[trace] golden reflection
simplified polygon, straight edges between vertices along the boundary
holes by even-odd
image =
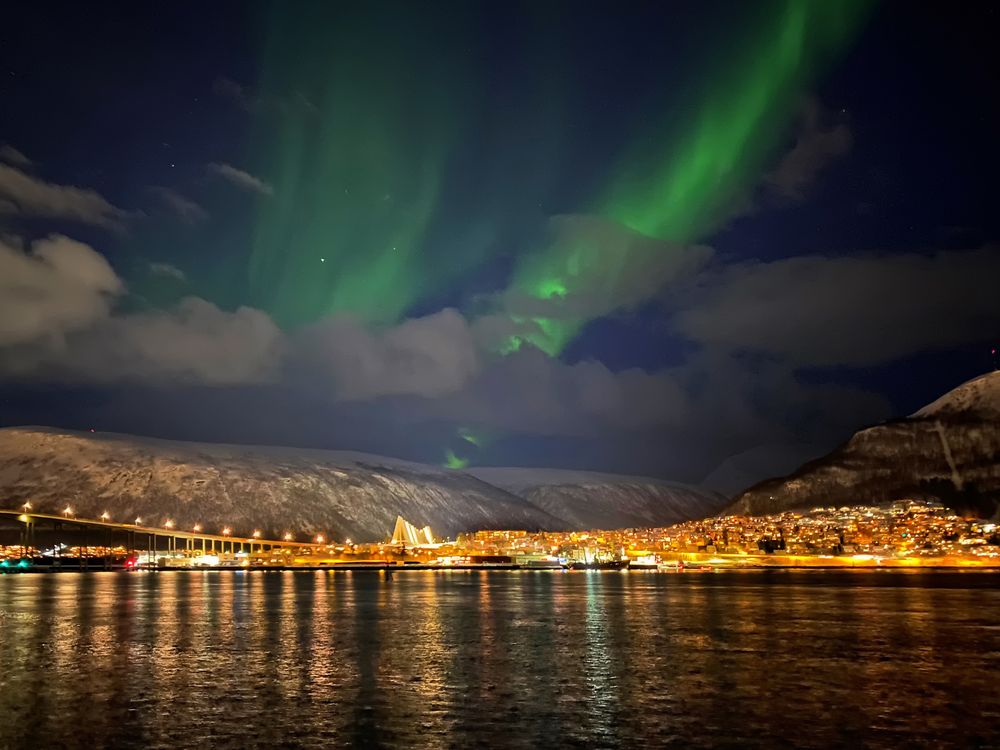
[[[256,745],[487,747],[510,738],[510,744],[657,747],[675,744],[776,746],[791,736],[804,746],[932,746],[945,738],[968,747],[994,730],[989,716],[1000,697],[989,657],[1000,649],[1000,598],[993,575],[847,571],[830,572],[754,571],[702,574],[483,572],[314,572],[72,573],[0,577],[0,747],[128,746],[167,748]]]
[[[603,587],[606,574],[595,571],[588,571],[584,574],[586,579],[586,598],[585,661],[587,677],[585,693],[591,704],[592,729],[602,735],[611,731],[618,694],[614,679],[614,657],[609,640],[607,613]]]

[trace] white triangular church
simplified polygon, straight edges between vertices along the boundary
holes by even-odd
[[[434,539],[430,527],[426,526],[421,529],[408,522],[401,516],[397,516],[391,542],[394,544],[401,544],[411,546],[434,545]]]

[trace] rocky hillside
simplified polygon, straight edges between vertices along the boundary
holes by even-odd
[[[323,533],[334,539],[376,540],[388,536],[398,514],[419,526],[428,525],[440,536],[484,528],[566,529],[597,526],[619,527],[705,516],[704,494],[648,479],[617,478],[625,487],[616,489],[616,478],[606,474],[598,485],[589,482],[583,489],[566,483],[557,494],[566,498],[576,493],[572,502],[531,502],[531,493],[514,492],[468,473],[378,456],[348,452],[177,442],[110,434],[75,433],[43,428],[0,428],[0,507],[14,508],[29,499],[37,511],[59,511],[68,504],[81,516],[97,517],[106,510],[116,519],[142,518],[157,525],[170,517],[182,528],[201,523],[206,530],[230,525],[236,533],[248,533],[256,527],[271,536],[288,530],[302,536]]]
[[[723,495],[687,485],[649,478],[555,469],[505,468],[477,468],[469,471],[477,477],[519,496],[562,521],[563,528],[610,528],[663,526],[694,518],[702,518],[716,514],[727,503]]]
[[[937,497],[958,510],[988,516],[997,515],[1000,498],[1000,373],[994,372],[965,383],[908,418],[868,428],[855,434],[848,442],[830,454],[806,464],[788,476],[763,482],[740,494],[726,512],[759,515],[790,509],[836,505],[867,504],[914,496]]]

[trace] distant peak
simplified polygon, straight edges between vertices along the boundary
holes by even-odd
[[[1000,417],[1000,371],[993,371],[976,377],[962,384],[911,415],[916,418],[924,418],[947,414],[970,414],[991,417]]]

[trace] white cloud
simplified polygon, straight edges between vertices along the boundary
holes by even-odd
[[[114,298],[124,290],[124,285],[103,256],[88,246],[65,237],[56,235],[36,242],[26,249],[0,242],[0,346],[20,344],[40,338],[59,340],[69,332],[82,329],[107,316]]]
[[[920,352],[977,342],[995,334],[1000,327],[1000,298],[997,293],[997,281],[1000,277],[1000,253],[995,247],[972,251],[878,256],[805,256],[775,261],[736,264],[703,276],[674,321],[678,331],[708,347],[721,347],[728,351],[761,353],[804,366],[867,366],[885,363]]]
[[[685,246],[649,237],[605,218],[587,215],[561,215],[550,219],[551,241],[542,253],[524,258],[515,273],[514,282],[497,300],[499,314],[477,320],[476,331],[481,340],[495,344],[510,335],[530,333],[543,338],[547,335],[530,321],[534,318],[584,322],[635,307],[655,297],[667,287],[694,274],[712,258],[713,250],[705,246]]]
[[[824,169],[831,163],[849,153],[853,144],[853,136],[845,120],[832,117],[816,99],[809,99],[804,108],[796,142],[792,149],[785,154],[777,166],[764,180],[764,188],[782,198],[790,200],[803,200]]]
[[[184,224],[193,225],[206,221],[209,215],[202,206],[172,189],[159,186],[153,186],[148,190],[160,200],[162,204],[179,218]]]
[[[459,390],[479,369],[479,357],[470,327],[464,317],[455,310],[447,309],[422,318],[408,320],[387,329],[369,329],[355,319],[340,316],[320,322],[303,333],[297,343],[301,365],[319,372],[321,377],[331,379],[336,397],[343,400],[360,400],[389,395],[441,396]]]
[[[0,211],[27,217],[62,219],[113,229],[121,229],[127,213],[112,204],[94,190],[46,182],[11,166],[0,164]]]
[[[73,342],[69,357],[62,359],[62,366],[83,379],[95,382],[135,381],[158,383],[193,383],[215,385],[268,382],[275,377],[282,367],[284,341],[281,332],[264,312],[243,306],[232,312],[224,311],[201,298],[183,299],[175,308],[110,317]]]
[[[0,144],[0,161],[13,166],[24,169],[32,167],[32,161],[23,153],[9,144]]]
[[[181,281],[186,281],[186,276],[182,270],[171,264],[160,262],[154,262],[149,264],[149,271],[152,275],[172,278]]]
[[[211,163],[208,167],[209,171],[219,176],[242,189],[269,196],[273,195],[273,187],[261,179],[228,164],[218,163]]]

